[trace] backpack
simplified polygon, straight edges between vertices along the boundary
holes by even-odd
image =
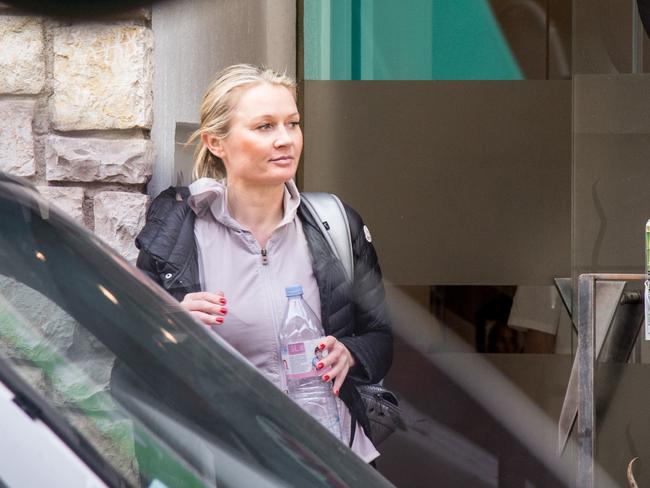
[[[330,193],[314,192],[301,194],[301,199],[305,204],[312,215],[314,216],[321,233],[325,238],[334,254],[342,263],[347,275],[348,280],[352,281],[354,277],[354,268],[353,255],[350,230],[347,215],[342,203],[338,197]]]
[[[345,270],[348,280],[353,281],[354,277],[354,260],[349,223],[344,206],[337,196],[329,193],[317,192],[301,193],[301,199],[314,217],[321,232],[335,256],[341,261]],[[383,380],[376,384],[357,385],[357,389],[364,403],[371,429],[370,438],[377,446],[398,428],[407,430],[402,419],[397,396],[392,392],[384,387]],[[354,434],[354,429],[349,443],[352,445]]]

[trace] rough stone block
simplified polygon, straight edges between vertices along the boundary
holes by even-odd
[[[52,136],[47,140],[46,159],[46,177],[48,181],[94,182],[95,181],[131,184],[142,184],[147,182],[151,176],[153,164],[153,147],[151,141],[143,139],[109,140],[86,138],[75,138]]]
[[[31,176],[35,175],[34,154],[34,144],[32,128],[34,113],[35,102],[30,100],[5,100],[0,102],[0,170],[19,176]]]
[[[61,27],[53,29],[53,94],[50,103],[53,124],[56,129],[63,130],[150,128],[152,121],[153,54],[153,34],[147,27],[128,24],[104,25],[94,24],[79,24],[69,27]]]
[[[121,420],[116,420],[124,415],[118,411],[104,415],[96,415],[92,416],[79,414],[77,409],[72,409],[65,415],[78,432],[82,432],[84,436],[107,461],[114,468],[125,478],[129,485],[137,486],[141,484],[135,457],[135,442],[133,422],[129,419]],[[108,393],[103,396],[108,397]]]
[[[46,379],[43,370],[36,366],[31,366],[24,363],[14,364],[15,370],[19,373],[20,377],[24,380],[33,388],[38,392],[47,396],[50,392],[50,388]]]
[[[10,313],[0,319],[0,339],[6,342],[5,346],[15,350],[10,356],[19,358],[34,364],[55,360],[60,354],[65,354],[73,343],[76,321],[53,302],[46,298],[38,291],[24,284],[7,277],[0,276],[0,295],[11,305],[11,309],[17,316],[13,319]]]
[[[83,188],[73,187],[38,186],[39,192],[53,204],[76,221],[83,225],[83,206],[84,192]]]
[[[137,250],[134,243],[135,238],[144,225],[147,206],[150,198],[145,194],[111,191],[97,193],[94,200],[95,233],[129,261],[134,263],[137,258]]]
[[[32,17],[14,16],[0,16],[0,93],[9,94],[37,94],[42,90],[45,78],[45,68],[43,51],[44,45],[42,22]]]

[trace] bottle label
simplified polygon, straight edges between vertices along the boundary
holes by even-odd
[[[289,343],[282,351],[282,359],[286,374],[287,379],[300,379],[319,376],[328,372],[331,368],[329,367],[318,369],[317,365],[321,360],[327,356],[327,350],[320,350],[320,345],[323,341],[323,338],[301,342]]]

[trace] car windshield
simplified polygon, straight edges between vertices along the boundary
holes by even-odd
[[[272,486],[391,486],[388,482],[308,416],[211,331],[193,321],[172,298],[99,242],[97,238],[51,208],[34,190],[14,183],[0,181],[0,355],[73,426],[77,433],[102,454],[127,485],[140,486]]]

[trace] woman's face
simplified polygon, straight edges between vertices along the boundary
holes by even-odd
[[[303,139],[299,123],[300,117],[293,97],[290,91],[283,86],[263,83],[246,89],[241,93],[233,111],[229,135],[222,139],[212,137],[209,145],[215,154],[223,160],[227,173],[229,184],[242,184],[260,186],[265,186],[282,184],[294,177],[302,149]]]

